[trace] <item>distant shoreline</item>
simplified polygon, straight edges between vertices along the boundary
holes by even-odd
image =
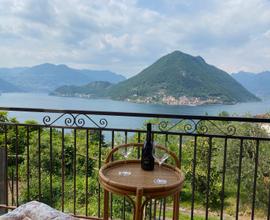
[[[126,102],[101,98],[89,99],[74,97],[48,96],[48,93],[3,93],[0,97],[0,106],[6,108],[12,107],[17,108],[34,108],[49,109],[72,110],[100,111],[123,112],[135,112],[157,114],[191,115],[201,116],[204,115],[218,116],[225,111],[229,116],[245,117],[252,117],[270,112],[270,99],[259,102],[238,103],[234,105],[228,105],[216,104],[196,106],[177,105],[149,104]],[[125,126],[134,128],[140,126],[143,120],[136,120],[129,118],[121,122],[119,120],[108,117],[111,126],[119,126],[125,124]],[[22,121],[30,119],[41,121],[44,114],[30,114],[22,112],[16,114],[10,111],[10,115],[18,117]]]
[[[234,105],[244,103],[253,103],[262,102],[262,100],[249,102],[215,102],[217,103],[211,102],[202,102],[198,104],[191,103],[179,104],[170,103],[156,102],[147,102],[139,101],[131,99],[112,99],[108,97],[97,97],[92,95],[82,94],[75,95],[63,94],[56,94],[48,93],[49,96],[73,98],[81,98],[90,100],[92,99],[96,100],[100,99],[104,99],[114,101],[118,101],[130,103],[141,104],[147,105],[148,104],[155,105],[159,105],[178,106],[188,106],[192,107],[203,106],[211,106],[230,105]]]

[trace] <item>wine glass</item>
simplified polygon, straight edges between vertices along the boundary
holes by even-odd
[[[118,149],[119,152],[126,160],[128,157],[131,153],[133,149],[130,147],[122,147]],[[127,142],[123,140],[125,139],[121,136],[120,136],[116,138],[118,139],[116,140],[115,141],[115,145],[118,146],[126,143]]]
[[[118,149],[119,153],[124,157],[125,161],[131,153],[133,149],[130,147],[122,147]],[[130,176],[131,174],[131,172],[127,170],[122,170],[118,172],[118,175],[121,176]],[[118,145],[120,145],[124,143],[124,140],[121,135],[118,139],[119,140],[115,143]]]
[[[154,141],[153,148],[153,156],[158,163],[160,168],[162,164],[167,158],[168,160],[169,155],[162,149],[157,147],[157,145]]]
[[[162,149],[157,147],[157,143],[154,142],[153,144],[153,148],[152,152],[153,156],[158,163],[159,164],[159,168],[160,170],[162,163],[170,156]],[[167,180],[165,179],[159,178],[155,178],[154,181],[155,184],[167,184]]]
[[[123,156],[125,159],[126,160],[131,153],[132,152],[132,148],[130,147],[123,147],[119,149],[119,151]],[[128,170],[121,170],[123,171],[119,171],[118,174],[120,176],[130,176],[131,174],[132,173]]]
[[[132,152],[132,148],[130,147],[123,147],[119,149],[119,151],[125,159],[126,160],[131,153]]]

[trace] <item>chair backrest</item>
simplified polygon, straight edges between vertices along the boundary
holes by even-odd
[[[111,150],[106,158],[105,163],[106,164],[112,161],[113,155],[116,152],[121,148],[133,147],[137,147],[139,151],[143,146],[145,144],[141,143],[126,143],[128,144],[119,145],[115,147]],[[154,147],[156,147],[161,149],[173,158],[176,166],[179,168],[180,167],[180,163],[177,157],[174,153],[163,146],[158,144]]]

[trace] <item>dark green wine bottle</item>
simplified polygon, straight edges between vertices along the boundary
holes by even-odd
[[[146,140],[142,149],[141,164],[142,169],[145,170],[150,171],[154,169],[154,158],[152,154],[153,148],[152,136],[152,132],[151,123],[148,123],[147,126],[147,131]]]

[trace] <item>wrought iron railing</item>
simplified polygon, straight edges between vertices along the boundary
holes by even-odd
[[[154,127],[153,134],[155,141],[165,145],[177,154],[181,163],[181,168],[186,176],[185,186],[180,196],[180,219],[238,219],[242,216],[253,219],[270,219],[270,120],[263,118],[212,116],[201,116],[114,112],[65,110],[22,108],[0,108],[0,169],[0,207],[2,212],[31,200],[40,200],[58,209],[78,216],[102,218],[103,193],[97,179],[98,171],[102,165],[103,159],[110,149],[120,142],[143,142],[145,138],[144,120],[152,121]],[[166,199],[150,201],[145,210],[145,219],[168,219],[171,214],[171,199]],[[112,194],[110,198],[111,219],[131,219],[132,209],[126,200]],[[31,117],[37,120],[22,122],[10,118],[2,112],[8,112],[20,118],[21,113],[31,113]],[[140,121],[138,128],[127,127],[123,121],[131,122]],[[134,151],[132,156],[140,158],[140,152]],[[117,119],[119,125],[111,124],[111,119]]]

